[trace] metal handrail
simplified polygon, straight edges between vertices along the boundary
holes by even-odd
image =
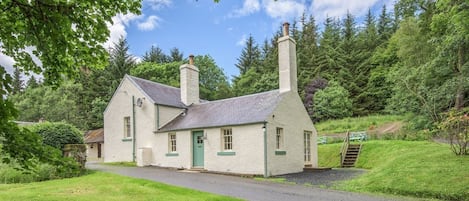
[[[349,131],[347,131],[343,143],[341,147],[340,158],[341,156],[341,167],[343,167],[343,163],[345,158],[345,155],[348,149],[348,147],[350,143],[349,138],[349,133],[350,135]]]

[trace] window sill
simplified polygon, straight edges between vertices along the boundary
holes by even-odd
[[[220,152],[217,152],[217,155],[220,156],[231,156],[236,155],[236,152],[230,151],[224,151]]]
[[[275,153],[275,155],[286,155],[286,151],[280,150],[276,150]]]
[[[173,157],[178,156],[180,155],[177,153],[166,153],[165,156],[169,157]]]
[[[123,142],[128,141],[132,141],[132,138],[123,138],[122,140]]]

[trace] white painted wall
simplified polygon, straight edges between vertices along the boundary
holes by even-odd
[[[233,142],[233,147],[232,151],[236,154],[230,156],[218,155],[217,153],[222,151],[221,139],[222,140],[221,128],[215,128],[205,129],[204,131],[207,135],[208,139],[204,141],[205,155],[205,164],[204,168],[210,171],[225,172],[247,174],[263,174],[264,167],[263,152],[263,129],[262,131],[263,124],[250,124],[252,125],[247,125],[228,127],[225,128],[232,128]]]
[[[175,156],[166,156],[169,152],[169,133],[158,133],[154,134],[153,143],[153,158],[152,165],[157,166],[165,167],[184,168],[189,169],[192,165],[192,158],[191,131],[176,131],[176,139],[177,149],[176,153],[179,155]]]
[[[297,172],[301,172],[305,164],[304,161],[304,131],[312,131],[311,142],[311,148],[312,166],[317,168],[317,145],[316,141],[317,137],[317,133],[310,118],[309,118],[298,94],[291,92],[287,92],[273,113],[269,118],[267,126],[268,144],[267,150],[268,160],[268,172],[269,176],[273,175],[277,175]],[[276,155],[276,130],[277,126],[283,128],[284,138],[284,151],[286,151],[286,155]]]
[[[262,128],[263,124],[254,124],[250,125],[236,126],[224,128],[232,128],[233,134],[233,151],[235,155],[226,156],[216,154],[222,151],[221,136],[221,128],[210,128],[202,130],[207,137],[204,141],[204,169],[211,171],[236,173],[243,174],[263,174],[263,133]],[[168,133],[159,133],[155,134],[153,158],[154,160],[151,165],[165,167],[184,168],[188,169],[192,167],[192,131],[186,130],[176,132],[177,144],[177,150],[178,156],[165,156],[169,149]]]
[[[98,145],[97,143],[93,143],[91,144],[86,144],[86,151],[87,161],[91,162],[94,161],[103,161],[104,155],[104,145],[105,144],[101,143],[101,158],[98,158]]]
[[[178,116],[183,112],[183,109],[179,108],[172,107],[160,105],[158,105],[159,117],[159,125],[160,129],[162,127]]]
[[[108,162],[133,161],[133,141],[123,141],[124,137],[124,117],[130,117],[131,128],[131,132],[133,131],[132,124],[133,119],[132,108],[132,96],[134,96],[136,102],[137,98],[141,98],[145,96],[125,77],[114,94],[104,113],[104,140],[106,144],[103,150],[106,154],[104,157],[104,162]],[[154,126],[154,122],[153,118],[154,114],[154,105],[147,100],[143,102],[142,108],[135,106],[136,116],[135,114],[136,124],[136,148],[145,145],[144,141],[147,139],[143,136],[148,132],[152,133]],[[142,136],[142,140],[138,138]]]

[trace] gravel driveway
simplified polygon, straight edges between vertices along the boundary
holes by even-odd
[[[104,165],[95,163],[87,164],[87,168],[102,171],[109,172],[131,177],[140,178],[198,190],[218,194],[235,197],[247,200],[260,201],[345,201],[380,201],[399,200],[403,198],[396,198],[361,194],[324,189],[302,185],[295,185],[289,184],[255,180],[251,178],[244,178],[232,176],[182,171],[178,171],[153,167],[124,167]]]
[[[310,172],[304,172],[284,175],[276,177],[285,178],[289,182],[293,182],[297,184],[310,184],[314,186],[321,186],[328,187],[333,186],[334,182],[346,180],[351,179],[360,175],[366,173],[366,170],[361,169],[347,168],[343,168],[339,169],[336,169],[320,171]]]

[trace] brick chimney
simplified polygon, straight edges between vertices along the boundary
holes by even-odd
[[[296,49],[296,43],[293,38],[289,37],[289,23],[285,22],[283,25],[283,36],[278,39],[279,76],[279,89],[280,93],[286,92],[290,91],[297,92],[297,72]]]
[[[194,103],[199,103],[199,72],[198,68],[194,65],[194,56],[190,54],[189,59],[189,64],[184,64],[180,66],[180,85],[181,101],[186,105],[190,105]]]

